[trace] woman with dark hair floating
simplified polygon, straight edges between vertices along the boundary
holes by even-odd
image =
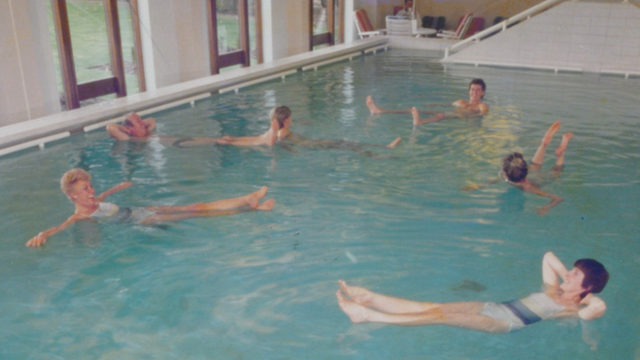
[[[573,269],[568,270],[560,260],[551,252],[546,252],[542,262],[542,278],[545,285],[545,291],[532,294],[521,299],[502,303],[488,302],[455,302],[449,303],[419,302],[378,294],[361,287],[350,286],[340,279],[340,290],[336,293],[339,307],[354,323],[371,322],[400,325],[445,325],[492,333],[504,333],[521,329],[526,326],[544,320],[572,317],[588,320],[593,320],[603,315],[606,309],[605,301],[591,294],[602,292],[608,280],[609,274],[602,264],[592,259],[581,259],[575,262]]]

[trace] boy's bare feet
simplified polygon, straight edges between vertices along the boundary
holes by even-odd
[[[412,107],[411,112],[413,119],[413,124],[416,125],[421,125],[419,113],[416,107]]]
[[[550,142],[555,133],[559,130],[561,126],[561,122],[559,121],[555,121],[550,127],[543,138],[542,143],[543,145],[547,146]]]
[[[371,310],[356,303],[345,298],[339,289],[336,294],[339,306],[342,311],[349,317],[352,322],[357,323],[363,322],[367,321],[367,313],[371,311]]]
[[[563,135],[562,140],[560,145],[556,148],[555,152],[557,157],[563,156],[570,139],[572,138],[573,134],[574,133],[569,132],[564,134]]]
[[[348,286],[346,282],[342,280],[338,280],[339,284],[342,292],[343,292],[355,302],[361,305],[369,305],[373,299],[373,294],[368,290],[364,288],[355,286]]]
[[[275,204],[275,200],[274,199],[270,199],[261,203],[255,208],[256,210],[267,211],[271,211],[273,208]]]
[[[259,200],[266,196],[268,188],[264,185],[261,189],[245,196],[245,199],[247,203],[246,205],[254,209],[256,209],[259,205]]]
[[[386,147],[391,149],[394,148],[395,148],[395,146],[403,140],[401,139],[403,138],[399,137],[397,138],[386,146]]]
[[[367,96],[366,100],[366,104],[369,109],[371,114],[378,114],[382,112],[382,109],[377,106],[373,100],[371,96]]]

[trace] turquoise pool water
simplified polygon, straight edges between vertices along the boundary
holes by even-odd
[[[638,221],[640,154],[638,79],[470,67],[443,67],[418,52],[392,51],[299,74],[270,83],[155,114],[159,133],[189,136],[251,135],[265,131],[270,107],[286,103],[294,111],[294,131],[309,137],[387,143],[400,135],[405,140],[394,150],[372,148],[381,160],[348,151],[299,149],[294,154],[282,148],[259,150],[218,147],[178,149],[152,145],[115,145],[103,130],[75,136],[46,148],[0,158],[0,215],[4,229],[0,243],[0,359],[525,359],[558,358],[632,359],[640,356],[639,278],[640,252]],[[510,300],[541,288],[540,261],[545,251],[553,251],[568,264],[581,257],[597,257],[613,275],[602,296],[609,306],[604,317],[587,324],[572,320],[543,322],[511,334],[493,335],[446,327],[401,327],[372,324],[352,325],[336,304],[337,279],[396,296],[435,301]],[[74,209],[59,190],[59,176],[74,166],[91,171],[98,192],[127,179],[136,185],[109,198],[120,205],[143,206],[186,203],[238,196],[268,184],[270,197],[277,200],[275,211],[246,213],[230,217],[190,220],[156,227],[83,223],[51,238],[42,249],[27,249],[23,243],[38,232],[63,221]],[[545,189],[566,199],[545,217],[535,211],[547,202],[500,183],[477,192],[462,192],[460,187],[495,176],[501,156],[518,149],[530,159],[549,125],[560,118],[563,130],[576,133],[567,149],[565,174]],[[491,114],[481,120],[451,120],[412,129],[409,115],[370,116],[363,100],[370,93],[381,107],[436,106],[467,96],[467,83],[474,77],[485,78]],[[551,167],[560,136],[556,135],[543,169]]]

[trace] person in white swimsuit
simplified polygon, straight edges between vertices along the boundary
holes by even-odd
[[[75,213],[60,225],[39,233],[25,244],[29,247],[38,247],[44,244],[49,237],[65,229],[70,225],[78,221],[91,219],[124,222],[129,222],[147,225],[165,222],[179,221],[190,218],[201,217],[211,217],[234,214],[251,210],[271,210],[276,202],[272,199],[261,202],[267,192],[267,187],[263,187],[257,191],[240,197],[204,203],[197,203],[184,206],[162,206],[123,208],[115,204],[103,202],[106,197],[131,186],[131,182],[124,182],[108,190],[97,196],[91,183],[91,175],[82,169],[72,169],[64,174],[61,180],[61,189],[75,205]]]
[[[340,289],[336,294],[339,307],[354,323],[371,322],[400,325],[445,325],[492,333],[502,333],[520,329],[527,325],[543,320],[567,317],[577,317],[584,320],[593,320],[603,315],[606,309],[605,302],[592,294],[602,292],[610,276],[602,264],[592,259],[581,259],[575,262],[573,269],[568,270],[553,253],[547,251],[542,260],[542,277],[546,288],[544,292],[532,294],[522,299],[503,303],[483,302],[461,302],[445,303],[421,302],[381,295],[361,287],[350,286],[340,279]]]

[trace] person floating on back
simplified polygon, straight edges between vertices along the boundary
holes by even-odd
[[[267,192],[267,187],[263,187],[257,191],[240,197],[206,203],[199,203],[183,206],[158,206],[125,208],[112,203],[103,202],[106,197],[131,186],[132,182],[124,182],[96,196],[91,181],[91,175],[82,169],[72,169],[64,174],[61,180],[61,190],[75,204],[75,213],[60,225],[41,232],[26,243],[27,247],[38,247],[44,244],[49,237],[65,229],[72,224],[81,220],[100,220],[149,225],[158,223],[178,221],[198,217],[211,217],[234,214],[251,210],[271,210],[276,202],[272,199],[260,202]]]
[[[583,320],[593,320],[603,315],[606,309],[606,303],[601,299],[593,295],[602,291],[608,282],[609,274],[602,264],[592,259],[580,259],[575,262],[573,269],[569,270],[552,252],[546,252],[542,262],[542,277],[545,287],[543,292],[534,293],[521,299],[500,303],[475,301],[442,303],[414,301],[382,295],[361,287],[349,286],[345,281],[339,280],[340,289],[336,294],[339,307],[354,323],[373,322],[406,326],[425,325],[444,325],[491,333],[504,333],[517,330],[540,321],[561,318],[579,318]]]
[[[293,132],[290,130],[292,123],[292,111],[286,106],[279,106],[273,108],[270,113],[271,123],[270,129],[262,135],[255,137],[243,137],[239,138],[229,137],[222,137],[220,144],[243,146],[252,146],[263,145],[272,146],[277,143],[290,150],[292,146],[316,149],[342,149],[349,150],[369,156],[376,157],[372,152],[364,149],[366,147],[377,147],[394,148],[402,139],[399,137],[390,143],[385,145],[381,144],[367,144],[347,140],[309,139]]]
[[[374,114],[393,113],[411,113],[413,118],[413,125],[420,125],[425,123],[436,122],[450,118],[471,118],[485,116],[489,111],[488,105],[482,102],[486,89],[486,83],[481,79],[473,79],[469,85],[469,100],[460,99],[451,104],[456,108],[453,112],[449,113],[440,112],[436,112],[428,110],[419,111],[416,107],[404,110],[393,110],[383,109],[377,106],[371,96],[367,96],[366,103],[372,115]],[[431,118],[420,119],[419,112],[434,114]]]
[[[550,143],[554,134],[561,128],[561,122],[557,121],[550,126],[545,135],[532,160],[529,166],[520,152],[513,152],[502,159],[500,177],[491,179],[483,184],[467,186],[462,189],[467,190],[476,190],[488,185],[498,182],[502,179],[508,183],[526,192],[532,193],[540,196],[552,199],[548,204],[538,210],[541,215],[548,213],[548,211],[563,201],[560,196],[542,191],[540,187],[544,185],[545,179],[534,180],[530,180],[528,176],[535,172],[539,172],[544,159],[546,148]],[[556,156],[555,166],[552,169],[552,175],[554,179],[559,177],[564,169],[564,155],[569,142],[574,133],[568,132],[563,135],[561,143],[555,150]]]
[[[217,144],[220,138],[202,137],[180,137],[155,134],[156,123],[155,119],[151,118],[142,119],[137,113],[128,113],[121,124],[109,124],[106,128],[111,137],[119,141],[145,141],[151,138],[157,138],[163,145],[181,148],[185,148],[199,146],[208,146]]]

